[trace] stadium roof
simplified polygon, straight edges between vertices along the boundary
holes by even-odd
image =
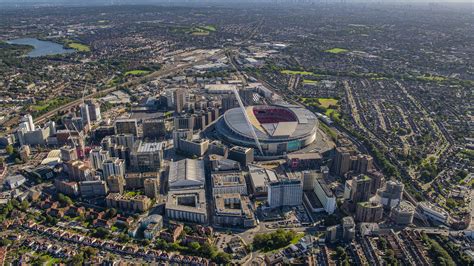
[[[271,106],[248,106],[245,111],[251,124],[254,128],[257,136],[260,140],[266,140],[286,138],[291,140],[303,137],[312,133],[317,125],[317,117],[311,112],[304,108],[292,105],[275,105]],[[235,108],[227,111],[224,115],[225,123],[235,132],[249,138],[253,138],[252,133],[246,121],[244,114],[240,108]],[[277,110],[281,109],[281,115],[277,112],[273,115],[274,120],[260,121],[257,112],[264,112],[267,110]],[[288,119],[288,115],[293,115],[296,120]]]

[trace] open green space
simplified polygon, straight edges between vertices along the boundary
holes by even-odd
[[[146,75],[150,73],[150,71],[144,70],[132,70],[125,72],[125,76],[131,75],[136,76],[141,76]]]
[[[423,75],[415,77],[419,80],[426,81],[438,82],[442,82],[447,80],[447,78],[440,76],[424,75]]]
[[[303,84],[307,84],[314,85],[319,83],[320,82],[316,80],[304,79],[303,82]]]
[[[72,41],[67,41],[66,43],[66,47],[74,49],[80,52],[90,52],[91,50],[89,46],[84,44]]]
[[[292,230],[288,230],[278,229],[277,231],[269,233],[264,233],[256,234],[253,240],[253,246],[254,250],[259,250],[264,252],[268,252],[280,249],[285,247],[291,244],[296,244],[304,235],[304,233],[298,233]]]
[[[212,25],[205,25],[203,26],[188,26],[190,27],[182,26],[178,26],[172,27],[171,31],[173,32],[189,34],[196,36],[206,36],[213,32],[217,31],[216,27]]]
[[[335,54],[345,53],[349,51],[349,50],[341,48],[333,48],[331,49],[326,50],[323,52]]]
[[[321,77],[322,75],[307,71],[293,70],[286,69],[279,72],[282,74],[289,75],[295,75],[308,76],[317,77]],[[315,83],[318,82],[317,80],[305,79],[304,78],[303,83],[306,82],[310,83],[311,82]]]
[[[196,27],[207,31],[213,32],[217,30],[215,26],[211,25],[208,25],[204,26]]]
[[[192,35],[199,36],[206,36],[210,34],[209,31],[195,31],[191,33]]]
[[[32,110],[36,113],[41,114],[60,106],[65,104],[69,102],[69,99],[67,98],[58,97],[60,98],[56,98],[49,100],[41,101],[36,104],[31,106]]]
[[[299,99],[302,103],[309,107],[313,107],[316,111],[323,113],[334,120],[339,120],[340,118],[339,108],[338,104],[338,100],[333,98],[326,98],[306,97],[308,98],[303,97]]]
[[[318,103],[319,101],[320,105],[326,108],[329,108],[331,106],[337,106],[338,102],[338,100],[337,99],[329,98],[318,98]]]

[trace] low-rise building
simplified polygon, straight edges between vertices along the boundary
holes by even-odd
[[[85,198],[92,197],[99,197],[106,196],[108,191],[106,182],[101,180],[94,180],[92,181],[83,181],[79,182],[79,189],[81,196],[81,197]]]
[[[238,226],[247,228],[252,227],[256,225],[256,221],[253,212],[251,208],[251,204],[249,198],[238,193],[231,194],[221,194],[214,197],[215,208],[214,213],[214,220],[216,224],[224,226]]]
[[[108,208],[115,208],[123,212],[128,212],[130,213],[147,211],[151,206],[151,200],[147,197],[143,195],[138,195],[130,197],[116,193],[110,193],[106,198],[106,203]]]
[[[168,219],[181,221],[188,222],[198,223],[202,224],[207,223],[208,219],[207,214],[207,207],[204,189],[188,189],[190,190],[178,191],[169,191],[166,204],[166,215]]]
[[[241,172],[237,172],[231,171],[233,172],[220,172],[211,174],[212,186],[212,191],[213,195],[226,194],[232,194],[236,193],[242,195],[247,195],[247,187],[244,176]]]

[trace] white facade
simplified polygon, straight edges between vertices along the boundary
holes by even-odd
[[[268,203],[271,208],[276,208],[286,206],[297,206],[302,204],[303,194],[303,190],[301,180],[294,179],[292,180],[284,180],[268,184]]]
[[[315,183],[315,186],[314,191],[326,212],[330,214],[334,213],[334,212],[336,208],[336,198],[333,193],[329,189],[323,179],[317,179]]]
[[[116,176],[120,176],[124,177],[125,173],[125,164],[124,160],[116,158],[112,158],[107,160],[103,162],[103,178],[105,179],[110,176],[114,175]]]

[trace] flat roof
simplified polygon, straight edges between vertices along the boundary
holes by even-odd
[[[159,151],[164,149],[165,142],[140,142],[139,147],[138,145],[137,152],[139,153],[154,152]]]
[[[186,187],[203,187],[205,182],[204,161],[201,160],[185,159],[179,161],[171,162],[169,172],[169,185],[170,189],[176,189]]]

